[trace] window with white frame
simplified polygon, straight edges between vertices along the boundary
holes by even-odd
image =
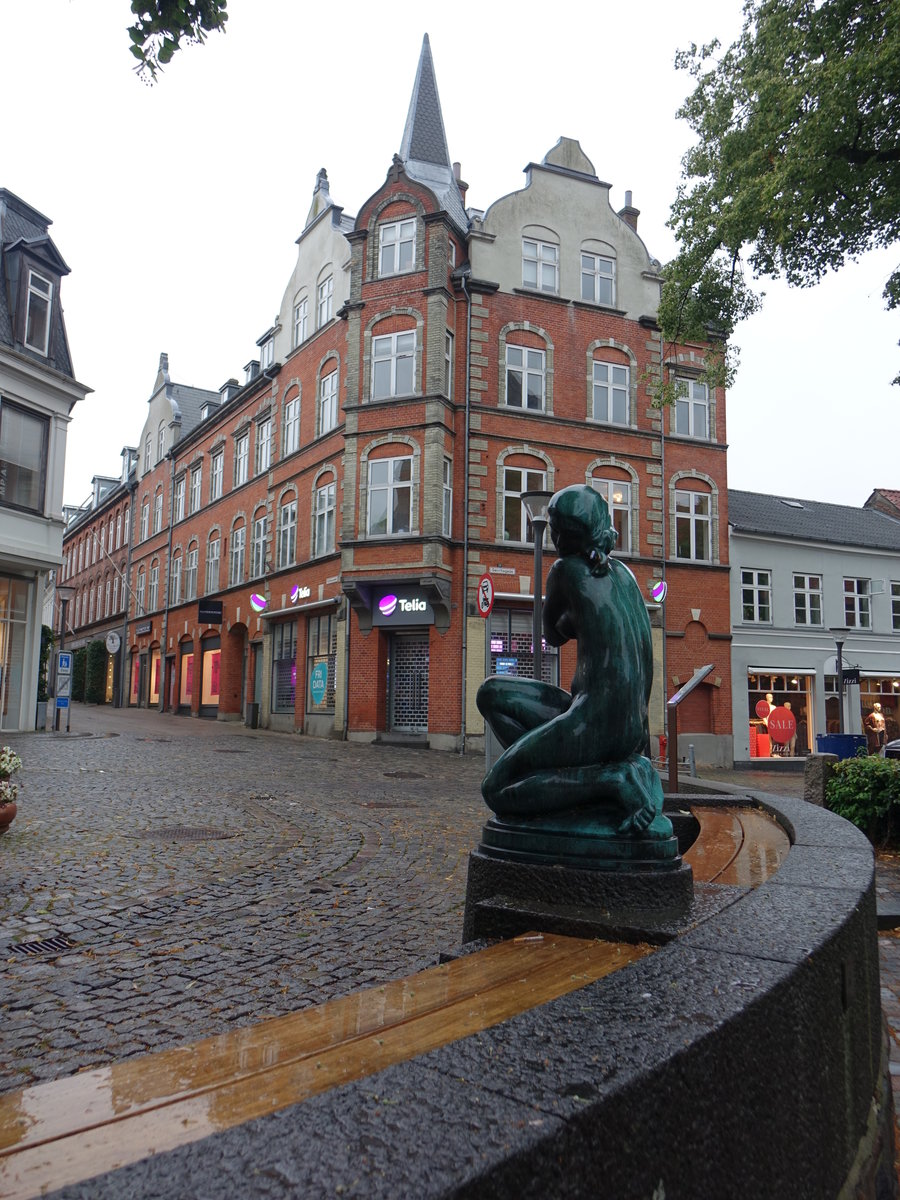
[[[581,297],[583,301],[606,306],[613,306],[615,302],[615,259],[588,253],[581,253]]]
[[[146,577],[143,568],[137,574],[135,593],[135,615],[143,615],[145,612],[145,595]]]
[[[456,245],[453,239],[449,237],[448,242],[448,260],[451,271],[456,268],[457,260],[457,250]]]
[[[74,604],[74,615],[71,627],[74,629],[78,627],[80,623],[80,608],[81,598],[79,594],[76,594]]]
[[[233,530],[231,536],[231,547],[229,577],[229,586],[233,586],[242,582],[245,574],[246,529],[242,526]]]
[[[127,545],[129,541],[130,529],[130,509],[126,509],[124,513],[123,530],[123,544]]]
[[[372,399],[377,400],[414,394],[416,335],[415,330],[374,337],[372,341]]]
[[[150,516],[150,504],[149,499],[145,499],[142,503],[141,512],[141,528],[140,533],[142,542],[148,537],[150,528],[149,522]]]
[[[741,589],[742,621],[750,623],[770,624],[772,620],[772,602],[771,571],[765,570],[741,568]]]
[[[105,583],[104,612],[104,616],[108,617],[110,615],[111,607],[112,581],[108,576]]]
[[[192,514],[198,512],[201,506],[202,470],[202,465],[197,465],[191,470],[190,485],[189,507]]]
[[[46,357],[48,352],[50,327],[50,317],[53,287],[51,282],[31,269],[28,274],[26,318],[24,345]]]
[[[150,568],[148,590],[148,605],[149,611],[153,611],[158,607],[159,593],[159,567],[157,563],[153,563]]]
[[[282,457],[295,452],[299,449],[300,441],[300,399],[299,395],[284,403],[284,423]]]
[[[318,488],[315,497],[314,556],[320,556],[331,553],[335,550],[335,504],[336,486],[334,480]]]
[[[863,578],[844,578],[843,583],[845,624],[848,628],[871,629],[870,595],[870,580]]]
[[[336,369],[321,377],[319,385],[319,427],[318,431],[321,436],[337,426],[338,399],[338,373]]]
[[[368,520],[367,531],[370,536],[402,534],[411,532],[412,502],[412,456],[403,456],[371,460],[368,465]]]
[[[153,524],[153,533],[160,532],[163,526],[163,495],[162,490],[158,490],[154,497]]]
[[[507,467],[504,469],[503,512],[503,540],[524,543],[533,542],[533,530],[525,508],[521,501],[522,492],[546,489],[546,471]]]
[[[249,434],[245,433],[235,438],[234,445],[235,449],[234,470],[234,487],[239,486],[246,482],[248,477],[249,453]]]
[[[594,419],[606,422],[627,425],[629,421],[629,408],[630,370],[627,366],[600,361],[593,361],[593,405],[592,414]]]
[[[181,601],[182,591],[182,558],[180,554],[175,556],[172,561],[171,581],[170,590],[170,602],[173,607],[178,605]]]
[[[118,575],[114,575],[113,580],[113,592],[112,609],[113,613],[117,613],[119,609],[119,579]]]
[[[317,328],[321,328],[333,317],[333,297],[334,285],[333,276],[329,276],[318,285],[317,292]]]
[[[99,553],[98,557],[102,559],[105,552],[105,527],[101,525],[99,533]]]
[[[454,340],[453,335],[450,331],[446,331],[445,336],[444,379],[444,395],[448,397],[452,397],[453,370],[453,362]]]
[[[115,545],[117,550],[121,547],[122,541],[122,519],[123,515],[121,511],[116,515],[116,522]]]
[[[221,497],[223,489],[223,477],[224,455],[223,451],[219,451],[211,455],[210,480],[210,501],[213,501]]]
[[[160,422],[158,430],[157,453],[157,462],[161,462],[165,454],[165,426],[163,422]]]
[[[207,544],[205,575],[205,590],[208,595],[219,590],[220,561],[220,537],[210,538]]]
[[[615,548],[617,553],[625,556],[632,554],[631,525],[631,483],[617,479],[594,476],[591,480],[592,487],[599,492],[606,501],[612,523],[617,533]]]
[[[83,540],[79,542],[78,549],[77,568],[77,572],[81,572],[83,568],[83,561],[84,557],[83,553],[84,549],[84,542]]]
[[[794,619],[795,626],[822,626],[823,622],[822,579],[820,575],[793,573]]]
[[[704,561],[711,561],[710,547],[711,511],[710,494],[685,490],[675,490],[675,552],[677,558]]]
[[[558,293],[559,289],[558,281],[559,247],[551,243],[525,238],[523,242],[523,287],[551,293]]]
[[[453,496],[452,483],[452,462],[446,456],[443,460],[442,501],[442,534],[447,537],[451,537],[452,521],[452,500]]]
[[[299,346],[308,337],[308,298],[304,297],[295,301],[293,312],[293,347]]]
[[[414,268],[415,258],[416,220],[413,218],[380,226],[379,265],[379,275],[384,276],[410,271]]]
[[[267,418],[258,422],[256,428],[255,474],[258,474],[269,469],[271,461],[271,419]]]
[[[198,547],[194,545],[187,550],[184,578],[184,601],[191,601],[197,598],[198,554]]]
[[[144,473],[148,473],[151,468],[152,452],[152,435],[148,432],[145,443],[144,464]]]
[[[277,564],[280,569],[295,563],[297,522],[297,499],[293,498],[281,504],[279,511],[277,546]]]
[[[89,616],[88,621],[93,623],[94,617],[94,604],[95,592],[94,585],[92,584],[89,591]]]
[[[177,522],[183,520],[185,513],[185,478],[182,476],[175,480],[174,491],[174,521]]]
[[[260,369],[264,371],[274,363],[274,338],[271,337],[264,342],[260,348]]]
[[[707,385],[697,380],[680,379],[676,381],[677,389],[675,404],[675,414],[676,434],[699,439],[709,439],[709,394]]]
[[[543,411],[545,406],[546,357],[545,351],[516,345],[506,345],[506,405],[525,409]]]
[[[896,631],[900,630],[900,582],[891,581],[891,599],[892,629]]]
[[[266,547],[268,531],[268,519],[265,514],[254,519],[251,542],[251,555],[250,578],[257,578],[265,574],[266,554]]]

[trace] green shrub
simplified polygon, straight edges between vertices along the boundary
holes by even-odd
[[[39,664],[38,693],[37,698],[39,702],[46,702],[48,698],[48,670],[50,654],[56,640],[54,633],[50,626],[43,624],[41,630],[41,638]]]
[[[875,843],[896,842],[900,833],[900,760],[888,759],[876,755],[868,756],[864,752],[856,757],[835,763],[826,787],[826,801],[829,808],[852,822]]]
[[[86,703],[101,704],[105,702],[107,661],[108,654],[104,642],[98,639],[90,642],[87,647],[85,678],[85,699]]]
[[[85,697],[85,685],[87,652],[85,647],[80,647],[73,652],[73,666],[71,692],[71,697],[73,701],[83,702]]]

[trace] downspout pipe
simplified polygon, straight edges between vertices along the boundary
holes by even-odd
[[[467,732],[467,653],[468,607],[469,501],[470,410],[471,392],[470,376],[471,358],[472,302],[465,275],[462,275],[461,286],[467,302],[466,333],[464,464],[463,564],[462,575],[462,601],[461,605],[462,623],[461,654],[461,728],[460,753],[465,755]]]

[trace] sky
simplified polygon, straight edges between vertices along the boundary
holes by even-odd
[[[469,206],[481,208],[524,185],[523,169],[565,136],[578,139],[619,209],[630,189],[649,252],[665,263],[677,249],[666,223],[692,133],[674,114],[690,88],[690,76],[673,68],[676,50],[717,38],[727,45],[740,32],[742,0],[645,0],[643,6],[494,0],[474,9],[428,3],[391,10],[359,0],[313,5],[297,0],[229,0],[227,32],[179,51],[153,87],[136,76],[128,49],[129,0],[0,0],[0,72],[6,97],[18,96],[0,153],[0,183],[52,219],[51,235],[71,270],[61,291],[76,377],[94,391],[76,409],[69,429],[64,500],[78,505],[89,497],[93,475],[119,475],[122,446],[137,444],[162,351],[167,353],[172,381],[215,390],[258,354],[255,340],[271,326],[289,279],[318,169],[327,168],[333,200],[353,216],[381,183],[400,144],[423,35],[430,38],[451,159],[461,162]],[[884,312],[881,291],[900,254],[897,249],[869,254],[809,290],[766,280],[764,310],[736,330],[742,365],[728,399],[729,487],[860,506],[875,487],[900,488],[897,445],[899,389],[889,384],[900,367],[897,315]]]

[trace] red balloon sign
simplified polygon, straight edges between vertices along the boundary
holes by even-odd
[[[777,706],[770,712],[768,722],[768,731],[772,740],[779,744],[787,744],[795,736],[797,725],[796,720],[791,710],[783,706]]]
[[[755,711],[758,718],[765,720],[768,716],[771,710],[771,706],[766,700],[762,699],[757,702],[755,706]]]

